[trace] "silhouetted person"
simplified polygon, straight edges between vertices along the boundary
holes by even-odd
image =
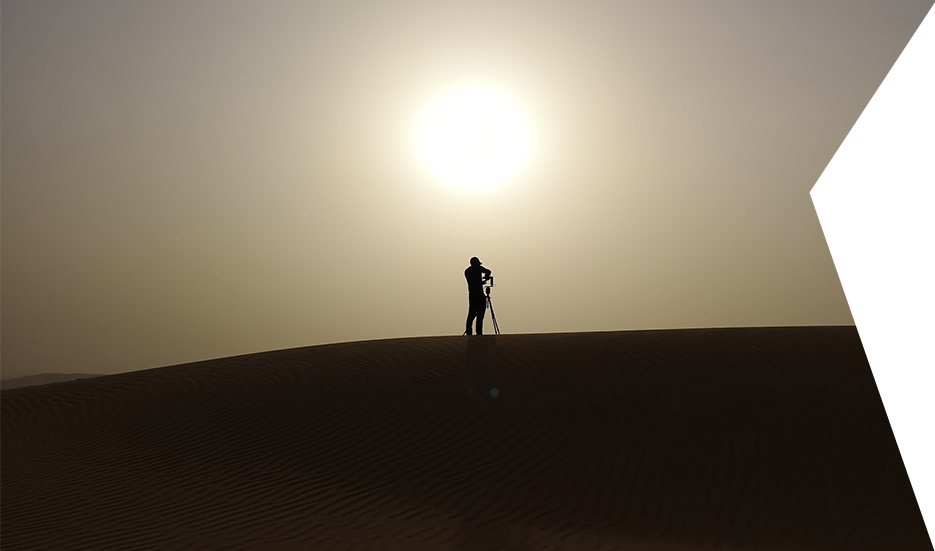
[[[476,257],[470,259],[470,265],[464,272],[467,281],[469,294],[469,309],[466,324],[466,335],[472,335],[472,322],[476,319],[476,335],[483,335],[483,322],[486,309],[486,297],[484,293],[483,285],[491,277],[491,272],[489,269],[482,267],[480,260]]]

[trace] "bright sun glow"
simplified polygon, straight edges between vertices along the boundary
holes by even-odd
[[[529,153],[529,129],[523,113],[504,96],[486,89],[466,89],[449,94],[435,103],[424,116],[418,132],[418,145],[423,161],[431,171],[444,181],[458,186],[471,188],[484,187],[503,182],[520,168]]]

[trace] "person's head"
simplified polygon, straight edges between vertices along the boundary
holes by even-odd
[[[472,266],[479,266],[481,265],[481,261],[476,257],[472,257],[470,260],[471,267]]]

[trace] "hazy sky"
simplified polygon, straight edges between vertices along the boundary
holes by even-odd
[[[44,372],[117,372],[250,352],[338,341],[462,333],[468,304],[462,270],[477,255],[496,276],[494,303],[502,331],[511,333],[717,326],[843,324],[853,322],[808,193],[932,4],[932,0],[551,2],[67,1],[4,1],[2,5],[2,264],[2,377]],[[429,173],[416,152],[414,133],[421,116],[442,93],[470,86],[492,87],[513,99],[529,120],[533,151],[519,174],[499,186],[471,192],[443,183]]]

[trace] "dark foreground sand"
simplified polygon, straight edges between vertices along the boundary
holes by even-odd
[[[441,337],[350,343],[271,352],[2,392],[2,549],[18,549],[677,549],[780,549],[901,550],[932,549],[856,331],[853,327],[723,329],[481,337]]]

